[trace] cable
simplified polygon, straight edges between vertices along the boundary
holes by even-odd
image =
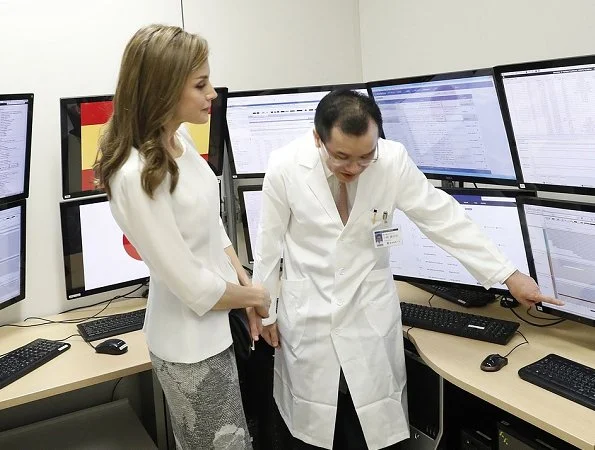
[[[253,275],[253,269],[250,268],[246,266],[242,265],[242,266],[247,273],[251,276]]]
[[[32,324],[28,325],[8,324],[0,325],[0,328],[5,327],[25,328],[41,326],[49,324],[76,324],[81,323],[93,318],[105,317],[107,316],[100,316],[101,313],[105,311],[114,300],[122,298],[137,298],[135,297],[126,297],[146,285],[146,283],[144,283],[134,289],[122,295],[118,295],[106,300],[90,305],[73,308],[62,312],[62,314],[85,308],[89,308],[95,306],[107,303],[101,310],[91,316],[77,319],[68,319],[56,321],[40,317],[32,316],[28,317],[23,320],[25,322],[29,320],[39,320],[44,322],[42,323]]]
[[[565,321],[567,319],[561,319],[554,322],[549,323],[545,324],[539,324],[531,322],[525,319],[518,314],[514,309],[510,308],[510,311],[519,319],[528,324],[532,326],[539,327],[547,327],[556,325]]]
[[[414,328],[414,326],[410,326],[406,331],[406,336],[407,340],[411,341],[410,340],[409,335],[409,331]]]
[[[436,294],[432,294],[432,296],[428,299],[428,303],[431,308],[432,306],[431,301],[435,295]]]
[[[553,321],[559,321],[562,319],[558,318],[542,317],[531,314],[531,311],[532,307],[530,306],[527,310],[526,312],[529,316],[537,319]]]
[[[73,337],[80,336],[78,337],[83,337],[78,333],[74,334],[73,334],[65,338],[61,339],[51,339],[52,341],[59,342],[63,342]]]
[[[114,401],[114,397],[116,389],[120,382],[122,381],[123,377],[122,377],[117,380],[117,381],[114,385],[111,396],[111,401]]]
[[[123,298],[128,298],[125,296],[127,296],[135,292],[141,288],[146,286],[147,284],[146,282],[141,284],[137,287],[126,294],[120,295],[115,296],[110,299],[106,300],[93,304],[74,308],[61,312],[61,314],[63,314],[77,310],[87,308],[93,307],[107,302],[110,302],[116,299]]]
[[[512,348],[507,354],[503,356],[505,358],[509,356],[514,350],[520,346],[525,344],[529,344],[529,342],[526,338],[521,332],[517,330],[516,333],[520,334],[523,337],[524,341]]]

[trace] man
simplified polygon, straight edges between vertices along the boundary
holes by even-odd
[[[272,293],[279,292],[277,315],[273,306],[262,335],[268,343],[276,347],[274,395],[280,413],[294,438],[295,448],[376,449],[388,447],[409,437],[405,387],[406,381],[400,307],[389,264],[389,247],[377,244],[373,236],[390,231],[393,211],[400,208],[431,239],[458,259],[484,287],[504,281],[514,297],[526,306],[539,301],[560,302],[542,295],[533,279],[517,271],[510,263],[468,218],[458,203],[446,193],[433,187],[410,159],[401,144],[380,139],[381,113],[372,99],[354,92],[342,90],[330,93],[321,100],[316,110],[314,131],[272,154],[264,182],[260,238],[255,258],[254,279]],[[284,260],[284,274],[278,291],[280,256]]]

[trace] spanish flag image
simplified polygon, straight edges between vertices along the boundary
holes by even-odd
[[[94,176],[92,168],[97,156],[99,138],[103,127],[113,113],[113,106],[112,101],[95,102],[81,103],[80,107],[81,115],[81,191],[95,190],[94,180]],[[210,127],[210,115],[208,122],[204,124],[185,124],[200,155],[206,160],[208,160]]]

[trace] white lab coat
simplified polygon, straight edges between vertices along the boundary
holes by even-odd
[[[312,134],[309,134],[272,153],[263,186],[263,204],[254,275],[255,282],[264,284],[272,293],[277,292],[279,260],[283,255],[284,271],[281,281],[277,316],[272,306],[270,323],[276,319],[281,338],[281,348],[277,350],[275,358],[274,396],[281,414],[293,436],[312,445],[331,449],[335,423],[339,375],[342,367],[369,449],[379,449],[408,438],[407,410],[405,396],[406,379],[400,307],[389,264],[389,248],[374,248],[372,231],[390,226],[394,209],[399,208],[431,239],[462,262],[481,284],[487,287],[502,281],[514,271],[514,267],[466,216],[459,204],[447,194],[433,187],[410,159],[401,144],[381,139],[378,144],[380,158],[360,175],[354,202],[347,224],[343,225],[332,196]],[[381,217],[384,211],[389,213],[385,224]],[[372,209],[379,211],[374,222]]]

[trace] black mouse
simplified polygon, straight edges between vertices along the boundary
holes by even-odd
[[[490,354],[481,363],[480,367],[482,371],[491,372],[495,372],[499,370],[503,367],[508,364],[508,359],[498,354]]]
[[[128,351],[128,345],[123,340],[116,338],[111,338],[113,339],[108,339],[98,344],[95,348],[97,353],[101,353],[115,355],[120,355]]]

